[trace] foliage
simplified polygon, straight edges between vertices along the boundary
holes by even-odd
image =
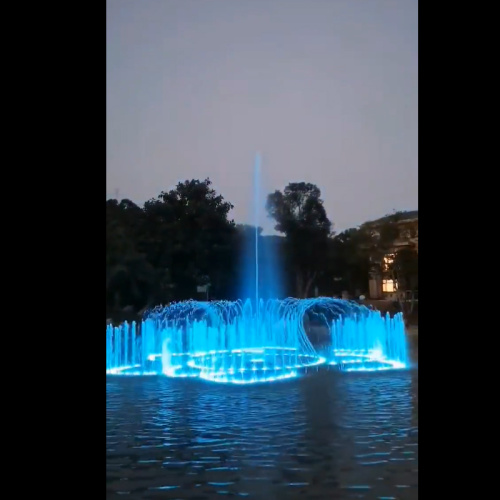
[[[354,294],[358,292],[363,293],[367,292],[370,267],[370,254],[371,236],[364,231],[357,228],[351,228],[341,233],[332,239],[330,246],[329,261],[329,267],[330,273],[339,284],[333,293],[337,294],[344,290]]]
[[[389,265],[389,270],[392,274],[394,279],[398,281],[399,288],[402,289],[413,290],[418,289],[418,254],[414,247],[408,246],[410,247],[405,247],[396,252],[393,262]]]
[[[403,240],[401,232],[406,229],[401,226],[401,222],[406,218],[406,213],[400,211],[386,216],[378,221],[367,223],[361,226],[361,230],[366,234],[366,243],[368,250],[372,269],[378,272],[380,272],[394,280],[398,281],[399,289],[413,289],[418,286],[418,253],[411,243],[405,242],[405,246],[398,248],[398,241]],[[414,228],[408,229],[410,238],[416,237]],[[390,255],[393,256],[389,259],[384,259]]]
[[[234,259],[232,248],[235,230],[234,222],[227,218],[232,206],[213,190],[210,179],[204,181],[193,180],[180,183],[173,190],[161,193],[157,198],[148,200],[142,209],[129,201],[108,200],[106,204],[107,232],[106,262],[108,307],[114,309],[130,305],[139,308],[159,302],[168,302],[174,298],[178,300],[192,297],[197,285],[210,283],[212,294],[225,295],[229,280],[228,272]]]
[[[114,315],[127,308],[136,311],[159,303],[192,298],[205,299],[205,295],[197,294],[197,286],[208,284],[210,299],[240,299],[238,287],[244,249],[255,236],[255,227],[242,225],[236,226],[229,216],[232,205],[213,189],[211,181],[206,179],[181,182],[173,189],[161,193],[141,206],[126,199],[120,201],[112,199],[106,201],[106,284],[107,312]],[[275,229],[285,236],[262,236],[262,229],[258,228],[261,251],[259,255],[262,272],[274,273],[272,262],[267,262],[266,254],[279,253],[278,258],[283,269],[284,293],[301,297],[311,296],[316,285],[322,295],[338,294],[343,290],[366,293],[370,270],[381,265],[383,258],[393,247],[394,241],[398,236],[398,223],[405,214],[396,213],[374,222],[364,224],[359,228],[346,230],[335,237],[332,232],[332,224],[326,213],[319,188],[312,183],[290,183],[284,190],[269,194],[266,206],[269,214],[276,222]],[[385,271],[412,289],[418,288],[418,255],[415,248],[407,248],[396,253],[394,260]]]
[[[146,217],[151,220],[152,236],[149,242],[149,251],[156,267],[169,269],[176,291],[176,297],[180,299],[191,298],[195,286],[209,283],[216,294],[224,286],[222,272],[226,266],[231,253],[230,241],[235,229],[233,221],[228,220],[228,213],[233,207],[211,188],[211,181],[207,179],[203,182],[196,180],[187,181],[178,184],[176,188],[168,192],[162,192],[157,199],[150,200],[145,205]]]
[[[278,190],[268,196],[266,207],[270,216],[276,221],[275,230],[285,234],[290,262],[296,278],[296,293],[298,297],[307,297],[316,278],[323,270],[328,254],[328,244],[331,233],[332,225],[326,214],[319,188],[313,184],[301,182],[302,183],[290,183],[282,192]]]

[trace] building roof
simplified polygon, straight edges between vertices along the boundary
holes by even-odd
[[[402,211],[387,215],[375,220],[365,222],[363,225],[376,225],[381,224],[388,221],[395,216],[399,217],[398,218],[398,222],[409,221],[414,220],[418,220],[418,210],[414,210],[410,211]]]

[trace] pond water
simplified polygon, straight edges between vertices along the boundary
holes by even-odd
[[[107,377],[106,467],[107,499],[207,499],[246,498],[267,500],[304,499],[418,499],[418,370],[378,373],[345,373],[323,370],[300,379],[261,386],[228,386],[193,380],[168,379],[163,377]]]

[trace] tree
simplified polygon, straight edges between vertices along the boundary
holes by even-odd
[[[393,252],[395,241],[398,239],[400,231],[398,224],[404,216],[404,212],[395,212],[375,221],[364,223],[359,229],[360,234],[362,234],[363,243],[369,252],[371,262],[375,265],[383,265],[383,260],[386,255]]]
[[[107,304],[113,309],[117,310],[130,304],[139,310],[150,301],[155,282],[155,271],[144,255],[138,249],[138,236],[143,220],[143,214],[142,209],[129,200],[119,201],[112,199],[106,201],[106,280]]]
[[[107,269],[106,278],[108,301],[116,310],[126,305],[131,305],[137,310],[142,309],[146,304],[152,305],[155,294],[155,286],[157,282],[157,277],[154,269],[142,254],[123,258],[120,262]]]
[[[411,246],[407,247],[404,247],[397,251],[389,268],[393,275],[393,279],[397,280],[400,289],[413,290],[418,289],[418,252]]]
[[[144,245],[150,259],[157,269],[169,269],[177,299],[192,298],[198,285],[210,283],[214,294],[223,293],[227,284],[224,275],[232,261],[232,240],[235,229],[233,220],[228,220],[228,213],[234,207],[229,203],[211,187],[211,181],[207,179],[203,181],[193,180],[178,183],[175,189],[162,193],[155,199],[149,200],[144,207],[147,229],[147,239]]]
[[[135,241],[135,230],[140,223],[139,221],[141,210],[139,207],[129,200],[123,200],[119,203],[116,199],[111,199],[106,201],[106,261],[107,267],[114,265],[122,261],[125,256],[130,256],[136,254]]]
[[[189,180],[180,183],[172,190],[160,193],[158,197],[147,201],[141,208],[129,200],[106,200],[106,267],[107,307],[115,312],[130,304],[137,310],[154,304],[196,297],[196,286],[210,283],[211,297],[226,297],[232,293],[237,244],[234,223],[227,218],[232,205],[224,200],[211,186],[211,181],[207,179],[203,181]]]
[[[283,192],[277,191],[268,195],[266,207],[270,216],[276,221],[275,230],[285,234],[290,262],[294,270],[297,296],[302,298],[308,296],[312,285],[317,276],[324,268],[328,252],[328,241],[331,234],[332,224],[328,218],[321,197],[321,191],[316,185],[303,182],[299,183],[290,183]]]
[[[335,289],[333,293],[338,293],[343,290],[347,290],[353,294],[358,290],[362,292],[367,291],[369,277],[370,265],[370,256],[369,252],[371,239],[367,233],[357,228],[352,228],[342,232],[331,240],[328,265],[329,275],[338,280],[339,286],[342,290]]]

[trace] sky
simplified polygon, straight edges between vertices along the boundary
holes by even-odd
[[[253,223],[252,198],[253,161],[256,151],[262,154],[262,181],[265,194],[284,187],[290,182],[312,182],[320,188],[327,212],[336,233],[394,211],[418,209],[418,33],[418,0],[107,0],[107,182],[106,197],[127,198],[141,204],[187,179],[211,179],[217,192],[234,205],[231,215],[237,223]],[[272,232],[273,224],[261,211],[265,233]]]

